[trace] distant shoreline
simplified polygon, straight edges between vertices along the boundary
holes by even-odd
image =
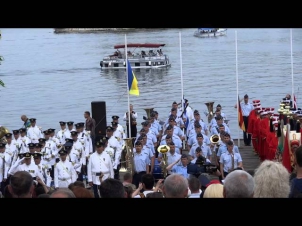
[[[130,31],[134,31],[146,29],[146,30],[151,28],[54,28],[54,33],[83,33],[100,32],[108,31],[113,32],[117,32]],[[166,28],[156,28],[159,29],[168,29]],[[152,29],[154,29],[153,27]]]

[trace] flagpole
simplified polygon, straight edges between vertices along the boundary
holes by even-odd
[[[291,68],[292,82],[292,93],[291,97],[294,98],[294,82],[293,67],[293,60],[292,45],[292,29],[290,29],[290,38],[291,52]],[[291,107],[293,107],[292,105]]]
[[[181,80],[181,104],[182,114],[184,110],[184,98],[183,83],[183,78],[182,63],[182,55],[181,40],[181,32],[179,32],[179,37],[180,53],[180,64]],[[183,149],[185,149],[185,142],[181,142],[183,143]],[[183,132],[184,134],[185,130],[183,127]],[[182,120],[181,118],[180,120]]]
[[[128,101],[128,130],[129,138],[133,137],[131,135],[131,124],[130,120],[131,116],[130,107],[130,100],[129,87],[128,70],[128,65],[127,48],[127,42],[126,33],[125,36],[125,50],[126,70],[127,87]]]
[[[183,89],[183,79],[182,64],[182,55],[181,40],[181,32],[179,32],[179,37],[180,53],[180,64],[181,80],[181,98],[182,106],[182,110],[184,110],[183,101],[184,94]]]
[[[236,102],[238,102],[239,93],[238,78],[238,66],[237,51],[237,32],[235,29],[235,43],[236,59],[236,81],[237,89],[236,87],[237,91]],[[238,147],[240,147],[240,129],[238,125]],[[237,113],[237,119],[238,117],[237,121],[239,122],[239,114]],[[237,112],[238,110],[239,106],[237,106]],[[239,102],[237,105],[240,104]]]

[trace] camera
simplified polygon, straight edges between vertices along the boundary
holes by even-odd
[[[206,158],[202,156],[199,156],[196,161],[194,165],[193,163],[188,164],[187,169],[187,173],[190,174],[195,175],[197,178],[200,174],[205,173],[212,174],[216,172],[218,169],[216,165],[206,162]]]

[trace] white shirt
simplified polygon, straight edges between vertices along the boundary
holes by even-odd
[[[112,162],[110,156],[104,151],[100,154],[96,153],[98,152],[96,151],[90,156],[89,161],[87,167],[88,182],[92,182],[93,184],[100,185],[101,183],[98,176],[95,174],[102,172],[104,175],[102,179],[102,180],[106,180],[108,178],[114,178],[114,172]]]
[[[33,144],[34,143],[39,143],[38,139],[41,138],[43,138],[43,134],[41,130],[38,126],[36,126],[28,128],[27,135]]]
[[[67,157],[64,163],[61,159],[56,165],[55,163],[54,172],[54,185],[56,188],[59,187],[59,180],[70,180],[72,184],[74,182],[75,182],[77,178],[77,174],[71,162],[67,160]]]

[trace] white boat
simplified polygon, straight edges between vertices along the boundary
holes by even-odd
[[[144,69],[159,68],[166,68],[172,66],[167,55],[163,53],[161,48],[165,46],[165,44],[147,43],[141,44],[143,43],[136,43],[132,44],[128,43],[127,46],[127,59],[129,60],[130,64],[133,69],[140,68]],[[106,56],[100,61],[100,65],[102,69],[126,69],[126,55],[125,50],[126,52],[125,44],[121,45],[115,45],[114,48],[116,50],[113,55]],[[118,50],[123,48],[123,51]]]
[[[213,37],[222,36],[226,35],[227,31],[227,29],[219,28],[199,28],[194,32],[194,36],[197,37]]]

